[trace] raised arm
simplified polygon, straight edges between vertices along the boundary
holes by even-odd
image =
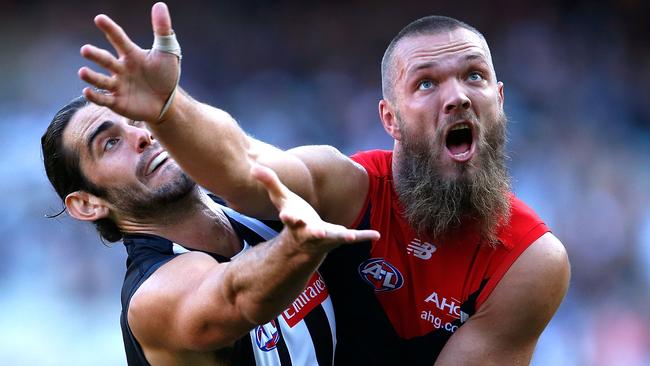
[[[436,366],[459,365],[475,366],[506,365],[529,365],[537,340],[557,309],[567,291],[570,275],[570,268],[566,252],[561,242],[552,233],[546,233],[521,254],[479,310],[461,327],[452,336],[443,349],[435,364]]]
[[[139,288],[132,299],[128,315],[129,324],[136,337],[144,347],[148,358],[161,358],[169,350],[209,351],[228,346],[255,326],[268,322],[288,306],[299,294],[328,251],[341,244],[378,239],[380,235],[375,231],[363,231],[351,230],[322,221],[316,212],[304,201],[287,189],[269,168],[254,167],[253,174],[266,188],[271,199],[278,209],[285,228],[274,240],[256,246],[229,263],[219,264],[206,254],[193,252],[181,255],[161,267]]]
[[[354,220],[363,203],[367,187],[367,177],[364,170],[332,147],[312,146],[286,152],[247,136],[228,113],[193,100],[188,94],[180,90],[176,92],[168,109],[161,117],[161,111],[175,88],[180,70],[180,59],[174,55],[156,50],[143,50],[131,41],[123,30],[107,16],[101,15],[94,20],[118,53],[117,58],[107,51],[88,45],[81,48],[81,55],[109,71],[111,76],[100,74],[86,67],[80,68],[79,75],[83,80],[97,87],[108,91],[107,95],[87,87],[83,94],[94,103],[105,106],[126,117],[147,122],[153,133],[189,175],[200,184],[229,202],[232,206],[245,213],[257,216],[268,217],[277,213],[259,182],[250,176],[250,167],[257,162],[273,168],[287,186],[310,203],[326,220],[347,225]],[[159,37],[172,34],[171,21],[167,7],[162,3],[156,3],[152,9],[152,23],[155,35]]]

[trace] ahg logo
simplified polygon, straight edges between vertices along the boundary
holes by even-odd
[[[403,278],[400,272],[392,265],[382,258],[371,258],[360,264],[358,270],[361,277],[374,288],[375,292],[383,292],[396,290],[402,287],[403,283]]]
[[[255,328],[255,339],[258,347],[263,351],[269,351],[275,349],[279,341],[280,337],[275,320],[271,320],[270,322]]]
[[[433,303],[440,311],[446,311],[450,315],[456,318],[461,318],[460,302],[454,298],[448,299],[445,297],[439,297],[437,293],[438,292],[434,292],[428,296],[424,301],[428,303]]]

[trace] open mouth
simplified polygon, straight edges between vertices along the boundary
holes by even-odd
[[[451,158],[459,162],[464,162],[468,160],[472,157],[474,150],[473,132],[472,125],[467,122],[461,122],[451,127],[447,133],[445,144]]]
[[[153,159],[152,159],[147,168],[145,172],[145,176],[148,176],[152,174],[168,160],[168,154],[165,150],[159,154]]]

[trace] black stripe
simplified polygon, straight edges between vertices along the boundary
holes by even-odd
[[[277,320],[277,330],[279,334],[279,340],[277,345],[277,349],[281,365],[284,366],[291,366],[292,364],[289,352],[283,335],[281,329],[279,320]]]
[[[252,342],[250,336],[250,332],[235,342],[233,349],[231,361],[231,365],[251,366],[255,366],[256,364],[254,356],[254,352]]]
[[[333,346],[331,328],[324,309],[322,305],[319,305],[311,311],[308,314],[304,319],[306,325],[311,336],[315,351],[317,360],[320,366],[328,366],[333,364]]]
[[[132,332],[128,323],[128,312],[131,298],[142,284],[145,281],[160,267],[175,257],[172,256],[165,257],[157,263],[152,264],[148,269],[137,268],[135,263],[128,269],[123,286],[121,297],[122,305],[122,311],[120,317],[120,322],[127,361],[128,366],[148,366],[150,365],[146,358],[143,350]],[[145,271],[142,275],[138,277],[138,273]]]

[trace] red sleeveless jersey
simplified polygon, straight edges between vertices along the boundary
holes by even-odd
[[[326,273],[325,279],[332,289],[342,286],[347,288],[333,295],[339,338],[336,360],[340,364],[349,364],[350,360],[357,362],[373,360],[380,364],[398,362],[406,364],[431,364],[451,335],[478,310],[520,254],[549,229],[533,211],[511,194],[511,219],[498,233],[499,244],[493,247],[480,242],[477,234],[467,233],[451,242],[440,243],[427,241],[417,236],[401,214],[402,210],[392,183],[392,152],[375,150],[355,154],[352,159],[364,167],[369,175],[369,188],[364,207],[353,227],[375,229],[381,233],[381,239],[362,248],[347,249],[354,246],[341,247],[329,260],[336,263]],[[369,330],[374,333],[371,340],[365,341],[362,335]]]

